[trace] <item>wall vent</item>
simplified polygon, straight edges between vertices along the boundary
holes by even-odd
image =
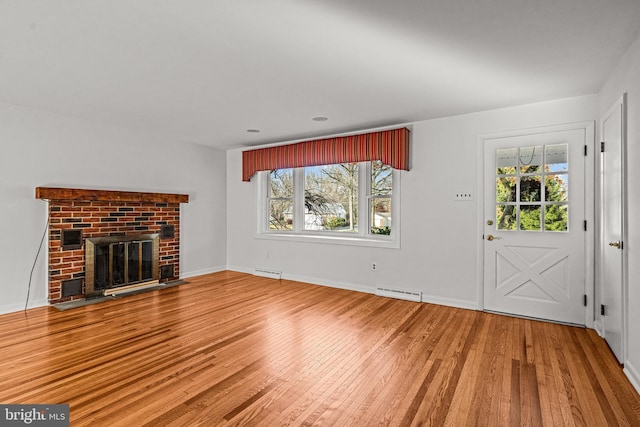
[[[281,271],[269,270],[268,269],[256,268],[253,274],[256,276],[265,277],[275,279],[281,279],[282,273]]]
[[[412,290],[408,290],[395,288],[381,287],[377,287],[375,293],[376,295],[417,302],[421,302],[421,292]]]
[[[82,295],[82,278],[74,278],[76,279],[64,280],[61,283],[61,297],[67,297],[79,295]]]
[[[162,225],[160,229],[160,238],[163,239],[171,239],[175,238],[175,226],[173,225]]]
[[[61,245],[63,251],[82,249],[83,235],[81,229],[61,229]]]
[[[175,276],[174,267],[173,263],[168,265],[164,265],[160,266],[160,279],[168,279],[176,277]]]

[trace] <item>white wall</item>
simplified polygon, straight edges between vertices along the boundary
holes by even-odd
[[[221,151],[194,145],[178,145],[141,136],[130,131],[40,111],[0,103],[0,313],[21,310],[25,304],[29,276],[44,229],[47,216],[47,202],[35,199],[35,188],[39,186],[54,186],[189,194],[190,202],[181,206],[181,277],[225,268],[226,260],[225,154]],[[47,305],[47,250],[45,242],[34,272],[29,306]]]
[[[227,151],[228,267],[233,270],[250,271],[257,266],[281,270],[285,277],[371,292],[378,284],[420,290],[427,301],[471,308],[477,307],[478,242],[481,237],[477,207],[481,201],[477,195],[472,202],[457,202],[452,200],[455,192],[464,191],[476,192],[478,176],[478,134],[590,120],[596,119],[596,95],[587,96],[414,123],[412,134],[412,170],[401,174],[402,219],[401,249],[385,249],[256,239],[256,180],[246,183],[241,181],[241,150]],[[372,261],[378,262],[379,272],[370,271],[369,266]]]
[[[640,312],[637,308],[640,303],[640,226],[638,220],[640,216],[640,170],[637,166],[640,161],[640,36],[638,36],[600,91],[598,99],[598,117],[602,116],[606,111],[623,93],[627,92],[627,175],[628,189],[627,193],[628,201],[628,235],[624,245],[628,259],[628,303],[629,311],[628,322],[629,326],[627,359],[624,361],[625,371],[632,381],[636,389],[640,390],[640,335],[638,327],[640,323]]]

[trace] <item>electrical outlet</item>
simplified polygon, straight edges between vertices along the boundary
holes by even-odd
[[[454,200],[457,201],[471,201],[473,200],[473,196],[471,192],[456,192],[454,196]]]
[[[377,263],[373,262],[371,264],[371,270],[375,272],[376,271],[378,270],[378,266]]]

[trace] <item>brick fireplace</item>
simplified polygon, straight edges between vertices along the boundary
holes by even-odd
[[[48,200],[49,204],[48,262],[49,266],[48,297],[51,304],[94,296],[95,292],[87,292],[86,283],[87,265],[85,257],[88,239],[97,241],[101,238],[116,242],[120,236],[125,243],[133,241],[155,238],[160,241],[158,247],[154,252],[153,275],[160,282],[165,282],[179,278],[180,218],[180,203],[188,203],[188,196],[179,194],[145,193],[97,190],[38,187],[36,191],[36,198]]]

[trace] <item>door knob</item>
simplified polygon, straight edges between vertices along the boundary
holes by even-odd
[[[499,240],[502,238],[500,237],[494,236],[489,234],[489,235],[486,236],[486,240],[491,241],[495,240]]]
[[[614,247],[618,249],[621,249],[622,245],[620,241],[615,241],[617,242],[610,242],[609,245],[610,246]]]

